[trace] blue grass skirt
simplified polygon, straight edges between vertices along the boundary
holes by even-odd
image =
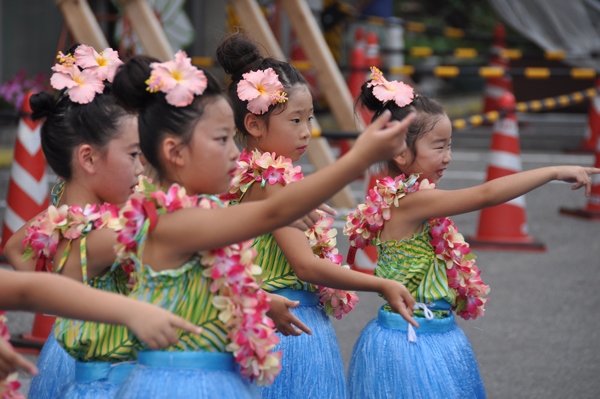
[[[30,385],[27,397],[31,399],[53,399],[57,397],[62,388],[74,379],[75,371],[75,360],[58,344],[53,333],[51,333],[46,342],[40,354],[37,364],[39,374],[31,379]]]
[[[381,308],[377,317],[366,326],[354,347],[348,374],[348,383],[349,399],[408,398],[414,399],[437,398],[460,399],[485,398],[485,391],[480,374],[478,364],[468,338],[454,320],[453,313],[449,318],[428,320],[424,318],[415,318],[421,327],[416,330],[417,342],[409,342],[407,335],[408,324],[400,315],[387,312]]]
[[[278,334],[281,340],[273,351],[283,350],[281,362],[282,368],[281,372],[270,387],[260,387],[262,398],[280,399],[345,398],[346,392],[344,374],[344,367],[337,339],[330,320],[319,305],[319,300],[315,293],[297,290],[284,289],[273,292],[293,300],[300,300],[300,305],[296,308],[290,309],[295,316],[312,330],[312,336],[304,333],[299,336],[285,336]]]
[[[241,376],[231,354],[218,352],[181,352],[150,351],[138,353],[138,365],[133,369],[116,394],[114,398],[129,399],[162,399],[256,399],[260,398],[255,386]]]
[[[117,390],[133,368],[135,367],[135,363],[131,362],[118,363],[102,362],[76,362],[75,367],[75,379],[63,388],[58,396],[61,399],[113,399]]]

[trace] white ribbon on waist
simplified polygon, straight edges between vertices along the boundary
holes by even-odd
[[[434,314],[433,313],[427,306],[427,304],[421,302],[417,302],[414,307],[415,310],[421,308],[423,311],[426,319],[430,321],[434,318]],[[417,338],[416,333],[412,325],[409,322],[408,327],[407,335],[408,337],[408,341],[411,342],[415,343],[417,342]]]

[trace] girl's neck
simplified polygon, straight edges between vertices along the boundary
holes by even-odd
[[[99,204],[103,203],[102,199],[91,191],[86,187],[78,183],[74,180],[65,182],[64,193],[60,202],[59,205],[65,204],[71,206],[79,206],[83,208],[89,204]]]

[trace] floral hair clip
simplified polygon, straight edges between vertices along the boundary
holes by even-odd
[[[81,104],[86,104],[91,102],[97,93],[102,93],[104,89],[104,80],[112,81],[119,65],[124,64],[119,58],[117,52],[110,48],[105,49],[102,53],[98,53],[93,48],[86,45],[79,45],[73,55],[60,52],[58,54],[59,63],[54,65],[52,69],[54,72],[50,80],[51,85],[54,89],[61,90],[66,89],[71,101]]]
[[[384,103],[384,104],[390,101],[394,101],[399,107],[403,107],[411,103],[415,97],[413,88],[403,82],[393,81],[388,81],[377,67],[371,67],[371,82],[367,83],[367,87],[373,87],[373,94],[376,98]]]
[[[272,68],[264,70],[253,71],[243,74],[243,79],[238,83],[237,88],[238,97],[243,101],[248,101],[247,109],[254,114],[260,115],[266,113],[271,105],[279,103],[283,103],[288,100],[287,94],[283,90],[283,84],[279,81],[278,76]]]
[[[147,90],[152,93],[160,91],[166,94],[166,102],[176,107],[184,107],[190,105],[194,99],[194,95],[202,95],[207,86],[207,79],[204,73],[192,64],[191,60],[184,51],[180,50],[175,55],[175,59],[162,63],[155,62],[150,64],[152,70],[150,78],[145,82],[148,86]]]

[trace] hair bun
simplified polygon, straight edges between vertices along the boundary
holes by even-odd
[[[381,101],[374,96],[373,91],[373,87],[368,87],[368,83],[372,81],[371,80],[364,82],[361,87],[361,91],[356,101],[364,106],[368,110],[376,113],[382,109],[384,105]]]
[[[156,97],[148,91],[146,82],[149,78],[151,73],[150,63],[155,62],[160,62],[156,59],[148,56],[135,56],[119,67],[116,74],[111,87],[112,93],[122,107],[130,111],[137,112]]]
[[[235,33],[224,39],[216,51],[217,60],[225,72],[233,76],[240,75],[253,69],[261,63],[264,59],[256,43],[240,33]]]
[[[53,114],[56,103],[56,101],[51,93],[47,92],[42,92],[34,94],[30,97],[30,105],[32,112],[31,118],[34,120],[37,120],[45,118]]]

